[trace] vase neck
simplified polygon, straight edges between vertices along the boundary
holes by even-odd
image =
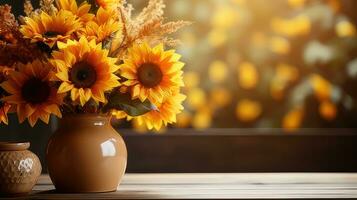
[[[74,114],[72,115],[67,115],[60,119],[59,124],[60,126],[64,126],[70,128],[74,128],[84,126],[90,126],[97,127],[106,126],[110,125],[110,118],[111,117],[97,114]]]
[[[0,142],[0,151],[19,151],[26,150],[30,147],[30,143],[28,142]]]

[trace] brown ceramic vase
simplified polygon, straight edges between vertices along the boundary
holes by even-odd
[[[26,142],[25,143],[19,142],[0,142],[0,196],[17,196],[26,194],[30,192],[36,183],[41,173],[42,168],[39,159],[35,154],[28,150],[30,143]]]
[[[121,136],[112,128],[109,117],[91,114],[80,114],[76,115],[66,116],[60,120],[58,130],[52,136],[49,141],[46,154],[48,166],[48,171],[52,181],[57,191],[62,192],[78,193],[99,192],[108,192],[116,190],[125,172],[127,160],[127,152],[125,144]]]

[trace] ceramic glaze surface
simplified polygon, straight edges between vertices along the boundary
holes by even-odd
[[[115,191],[123,176],[126,168],[127,158],[127,152],[125,144],[122,138],[111,126],[109,118],[96,115],[75,115],[65,117],[60,121],[59,128],[50,139],[47,148],[47,157],[49,174],[57,190],[64,192],[104,192]]]
[[[26,150],[29,146],[29,143],[10,143],[0,142],[0,194],[5,195],[29,193],[37,181],[42,169],[41,164],[37,156],[30,151]]]

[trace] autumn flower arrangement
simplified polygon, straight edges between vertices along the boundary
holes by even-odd
[[[159,129],[164,125],[175,122],[176,116],[183,108],[181,104],[186,97],[179,91],[183,84],[182,76],[184,63],[180,62],[180,55],[176,53],[174,49],[166,50],[175,46],[179,41],[167,36],[190,23],[184,21],[164,22],[163,11],[165,5],[162,0],[149,0],[148,4],[136,17],[132,17],[133,6],[122,0],[93,0],[89,1],[63,0],[40,0],[40,8],[34,9],[30,0],[26,0],[24,6],[25,16],[20,16],[18,21],[11,12],[11,7],[7,5],[0,5],[0,122],[8,124],[8,112],[16,112],[21,123],[27,119],[32,127],[40,120],[48,124],[51,114],[60,117],[67,114],[88,113],[111,114],[118,118],[125,118],[129,120],[135,118],[150,129]]]

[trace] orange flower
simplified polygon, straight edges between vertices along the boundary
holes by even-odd
[[[116,33],[115,36],[117,40],[118,39],[122,38],[121,33],[122,25],[120,21],[118,19],[116,12],[113,11],[115,10],[104,9],[100,7],[97,12],[96,16],[93,20],[88,22],[85,26],[85,30],[83,34],[85,36],[90,40],[95,39],[97,43],[104,41],[111,38],[112,37],[114,37],[114,33]]]
[[[155,46],[157,47],[152,48],[146,43],[142,44],[136,45],[129,49],[128,57],[121,66],[121,75],[128,80],[123,83],[125,85],[131,87],[132,99],[138,98],[142,101],[148,99],[153,103],[162,102],[163,99],[171,96],[173,90],[176,90],[183,85],[182,69],[185,64],[179,61],[180,55],[176,54],[173,50],[164,51],[162,44]]]
[[[43,42],[52,48],[56,43],[58,41],[65,41],[70,38],[73,33],[81,28],[81,24],[76,16],[69,11],[65,10],[60,10],[59,12],[53,15],[49,15],[45,12],[41,12],[41,14],[35,15],[32,17],[25,17],[25,25],[22,25],[20,30],[25,38],[29,38],[33,42]]]
[[[163,125],[167,126],[167,124],[176,122],[176,115],[180,113],[183,109],[182,102],[185,100],[186,96],[182,94],[178,93],[164,99],[162,103],[157,104],[157,110],[153,110],[143,115],[136,118],[139,124],[139,125],[144,124],[146,125],[148,129],[153,129],[160,130]]]
[[[16,105],[18,117],[21,124],[26,118],[27,118],[31,126],[34,126],[38,119],[40,119],[47,124],[51,113],[59,117],[62,117],[59,107],[62,103],[63,95],[58,95],[57,90],[52,85],[53,72],[51,70],[52,68],[48,66],[50,64],[36,60],[26,65],[19,63],[15,67],[20,71],[12,71],[9,75],[9,79],[1,84],[1,86],[9,95],[1,99],[4,101]]]
[[[58,42],[59,51],[53,52],[53,56],[52,63],[57,67],[57,71],[56,75],[62,82],[58,90],[59,93],[65,93],[70,92],[70,94],[72,101],[78,100],[82,106],[92,98],[97,102],[104,102],[106,101],[104,93],[120,85],[118,78],[114,73],[119,69],[119,66],[115,65],[116,59],[108,57],[108,50],[102,49],[101,44],[96,44],[95,39],[89,42],[85,37],[81,37],[79,41],[70,40],[65,43]]]

